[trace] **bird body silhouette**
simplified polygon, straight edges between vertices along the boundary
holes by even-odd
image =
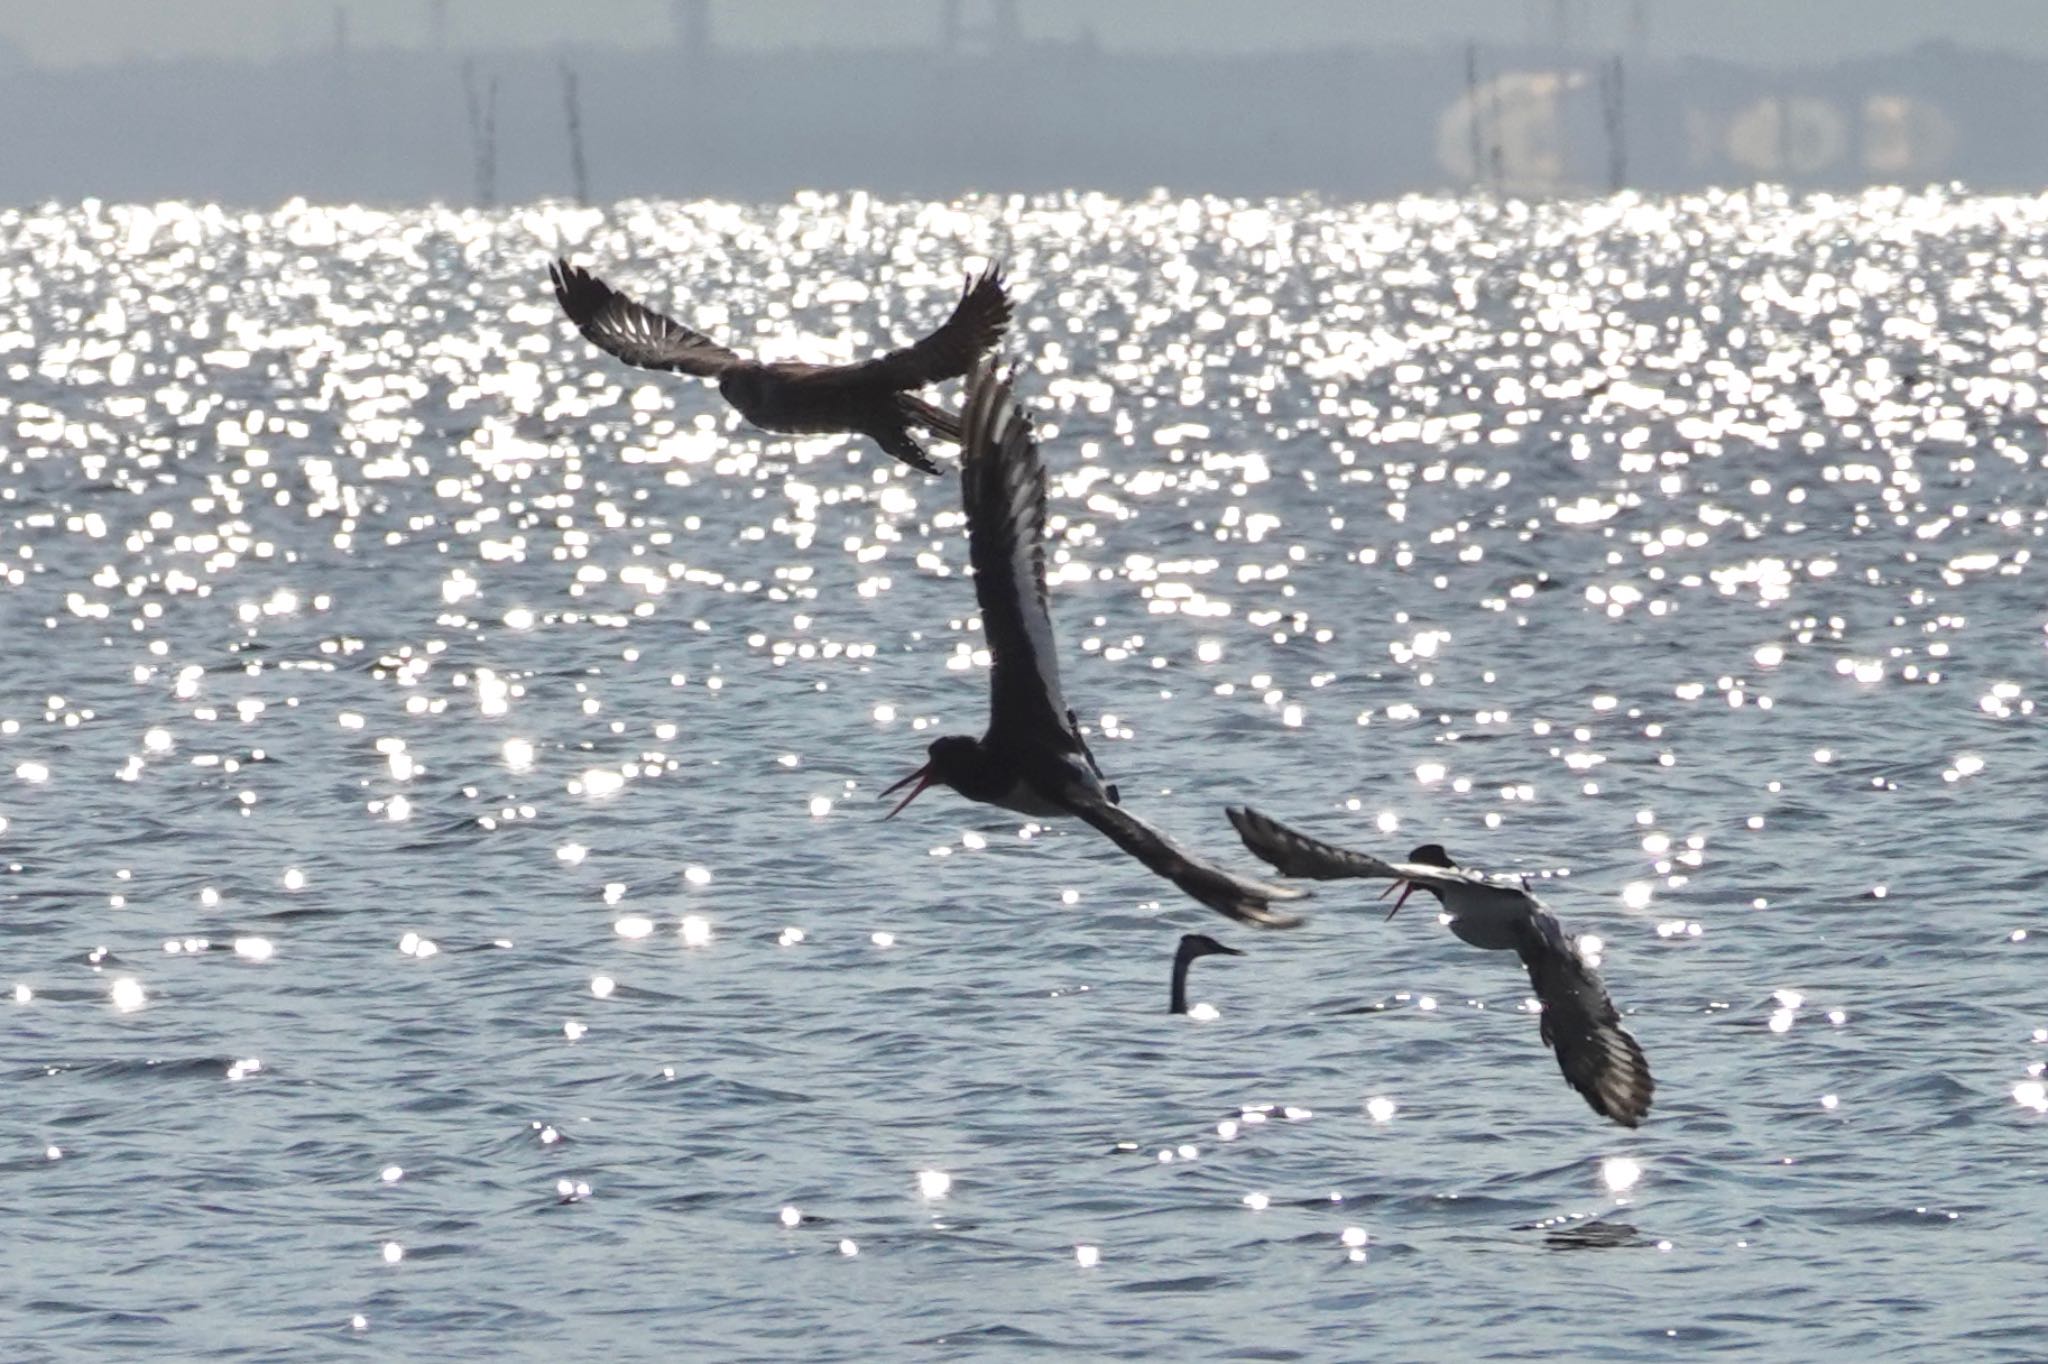
[[[962,418],[961,480],[976,593],[992,662],[989,727],[981,737],[945,736],[928,746],[928,763],[881,794],[912,787],[889,815],[891,819],[932,784],[946,785],[968,798],[1039,818],[1073,815],[1092,826],[1126,852],[1203,904],[1241,922],[1270,927],[1291,926],[1299,919],[1272,909],[1272,902],[1297,898],[1304,892],[1239,876],[1197,856],[1120,806],[1117,788],[1107,783],[1063,697],[1045,579],[1044,556],[1047,477],[1028,417],[1012,403],[1012,379],[985,362],[969,382]]]
[[[1655,1088],[1646,1057],[1636,1040],[1623,1026],[1601,978],[1555,915],[1517,879],[1489,876],[1457,866],[1439,844],[1417,847],[1406,862],[1393,863],[1316,840],[1253,810],[1233,807],[1227,813],[1248,848],[1285,875],[1314,879],[1385,878],[1401,890],[1390,919],[1415,889],[1427,891],[1440,901],[1452,932],[1462,941],[1485,950],[1514,950],[1520,957],[1541,1004],[1540,1032],[1556,1055],[1562,1074],[1594,1110],[1622,1125],[1636,1127],[1648,1113]]]
[[[999,270],[993,267],[968,281],[948,321],[916,343],[860,363],[844,365],[754,361],[615,290],[581,267],[559,259],[549,268],[555,294],[565,313],[589,342],[632,366],[716,379],[721,395],[749,422],[764,430],[789,434],[858,433],[873,439],[885,452],[929,474],[940,471],[910,429],[913,425],[955,442],[961,437],[958,417],[916,396],[911,390],[966,375],[981,355],[1000,340],[1010,321],[1011,305]]]

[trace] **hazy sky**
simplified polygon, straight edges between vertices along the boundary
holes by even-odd
[[[1562,29],[1575,40],[1613,46],[1625,41],[1636,15],[1652,52],[1710,55],[1770,63],[1892,51],[1933,40],[2048,56],[2048,0],[1711,0],[1127,0],[1016,0],[1026,37],[1071,39],[1089,31],[1107,48],[1163,50],[1432,43],[1476,37],[1496,42],[1549,41]],[[333,43],[340,13],[355,45],[428,46],[438,27],[451,47],[572,43],[639,47],[668,41],[674,30],[672,0],[606,0],[596,5],[569,5],[557,0],[7,0],[0,4],[0,42],[37,64],[60,66],[201,54],[258,58]],[[936,41],[942,0],[708,0],[717,42],[736,47],[869,44],[927,45]],[[959,0],[970,21],[994,9],[993,0]]]

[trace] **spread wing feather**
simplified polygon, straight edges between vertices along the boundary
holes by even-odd
[[[936,330],[911,345],[847,368],[844,376],[849,383],[899,390],[911,389],[968,375],[980,358],[1000,341],[1011,319],[1011,305],[999,266],[992,266],[981,275],[966,281],[960,299],[946,321]]]
[[[1587,962],[1554,916],[1544,911],[1528,919],[1518,950],[1542,1006],[1541,1035],[1554,1052],[1565,1077],[1596,1111],[1624,1126],[1637,1127],[1650,1110],[1655,1086],[1644,1052],[1624,1027],[1596,969]]]
[[[581,268],[559,259],[549,268],[556,296],[566,314],[590,343],[632,366],[714,378],[743,359],[714,340],[632,300]]]
[[[1298,916],[1273,910],[1272,902],[1302,898],[1306,892],[1260,882],[1231,872],[1188,851],[1158,829],[1120,807],[1102,799],[1071,798],[1072,812],[1116,843],[1118,847],[1204,905],[1240,923],[1269,928],[1295,927],[1302,921]]]
[[[990,733],[1010,735],[1062,749],[1071,747],[1049,607],[1044,560],[1047,478],[1027,415],[1012,400],[1013,376],[986,362],[971,377],[962,418],[961,480],[977,599],[992,659]]]
[[[1283,875],[1322,880],[1353,878],[1398,878],[1401,873],[1393,866],[1367,854],[1350,851],[1316,840],[1247,807],[1231,807],[1225,812],[1247,848]]]
[[[1248,849],[1284,875],[1308,879],[1397,879],[1436,889],[1467,885],[1497,888],[1496,878],[1468,869],[1407,862],[1388,862],[1371,855],[1322,842],[1247,807],[1232,807],[1225,811]]]
[[[1383,862],[1368,852],[1356,852],[1317,840],[1269,816],[1240,805],[1226,811],[1246,847],[1274,866],[1283,877],[1304,877],[1310,881],[1339,881],[1353,877],[1367,881],[1408,881],[1437,891],[1470,884],[1497,890],[1504,883],[1478,870],[1467,870],[1462,866],[1431,866],[1425,862]]]

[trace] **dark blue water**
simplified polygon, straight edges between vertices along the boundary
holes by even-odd
[[[0,981],[2,1336],[11,1358],[933,1357],[2040,1357],[2048,1039],[2041,817],[2048,447],[2041,419],[2048,214],[2041,201],[1889,194],[1795,202],[1766,194],[1545,205],[1108,200],[540,206],[487,213],[88,207],[0,215]],[[924,331],[981,259],[1007,259],[1053,486],[1053,596],[1068,691],[1130,807],[1245,870],[1221,807],[1248,801],[1322,836],[1388,855],[1439,840],[1470,864],[1525,873],[1574,930],[1603,940],[1605,978],[1658,1075],[1657,1108],[1636,1133],[1602,1123],[1556,1074],[1513,960],[1465,948],[1422,912],[1384,923],[1364,882],[1321,887],[1306,928],[1261,934],[1226,925],[1081,828],[1040,828],[936,792],[889,824],[873,799],[941,733],[980,730],[986,681],[956,491],[857,444],[744,430],[703,383],[625,370],[574,336],[545,288],[558,249],[744,349],[851,359]],[[1196,967],[1207,1023],[1165,1012],[1175,937],[1199,928],[1247,951]]]

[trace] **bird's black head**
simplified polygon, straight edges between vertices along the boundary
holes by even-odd
[[[1408,862],[1416,865],[1451,869],[1457,866],[1442,845],[1432,843],[1418,846],[1409,855]],[[1422,889],[1442,899],[1441,893],[1431,887],[1406,880],[1392,882],[1380,898],[1398,889],[1399,895],[1387,918],[1391,920],[1415,890]]]
[[[981,749],[981,743],[971,736],[941,736],[928,746],[928,760],[926,764],[882,792],[883,799],[906,786],[913,787],[885,818],[893,818],[927,788],[935,784],[962,789],[962,784],[977,767]]]
[[[1204,934],[1192,933],[1181,936],[1177,955],[1188,960],[1203,956],[1216,954],[1243,955],[1242,951],[1227,946]]]
[[[725,370],[719,377],[718,386],[721,396],[744,413],[758,406],[763,393],[764,374],[757,365],[741,364]]]
[[[937,738],[928,745],[928,766],[936,782],[957,786],[961,778],[976,766],[982,747],[980,741],[970,736],[950,735]]]

